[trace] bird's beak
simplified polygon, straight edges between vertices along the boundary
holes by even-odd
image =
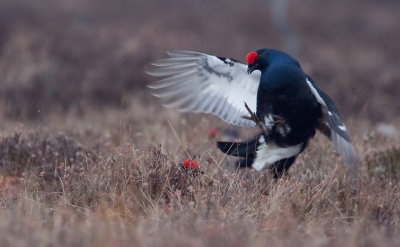
[[[250,65],[249,63],[248,67],[248,71],[247,69],[248,74],[250,74],[256,69],[257,65],[255,62],[254,64]]]

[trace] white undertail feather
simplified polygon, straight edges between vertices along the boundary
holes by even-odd
[[[286,147],[280,147],[276,145],[276,144],[272,142],[266,143],[264,138],[262,135],[259,139],[260,146],[258,146],[255,159],[252,166],[255,170],[260,171],[268,168],[278,161],[284,159],[292,157],[300,153],[303,143],[294,146]]]

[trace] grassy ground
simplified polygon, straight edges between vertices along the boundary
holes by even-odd
[[[355,193],[346,183],[345,167],[321,134],[317,136],[295,164],[288,177],[275,182],[268,174],[247,170],[238,171],[232,168],[232,161],[216,150],[213,139],[207,137],[207,127],[215,122],[203,117],[177,119],[174,113],[163,115],[165,111],[157,111],[157,123],[147,122],[133,123],[133,119],[122,117],[135,111],[111,111],[99,116],[92,116],[88,119],[68,119],[65,124],[30,128],[19,126],[16,131],[5,130],[0,143],[1,165],[0,196],[2,209],[0,213],[0,245],[29,246],[57,245],[72,246],[80,245],[105,246],[154,245],[171,246],[236,246],[251,245],[255,246],[320,245],[328,246],[388,245],[397,246],[398,242],[400,175],[399,163],[400,159],[399,137],[393,138],[379,136],[356,129],[357,121],[351,125],[356,147],[363,161],[358,182],[358,188]],[[206,174],[194,177],[178,169],[177,163],[188,157],[181,143],[190,154],[200,161],[200,167]],[[139,133],[140,126],[152,123],[150,127],[145,128]],[[141,109],[144,105],[135,104],[134,109]]]
[[[142,72],[151,60],[161,57],[164,50],[177,48],[194,49],[238,58],[250,50],[265,46],[280,47],[279,32],[267,21],[268,30],[259,21],[268,19],[267,9],[254,9],[248,4],[226,5],[227,1],[177,2],[172,4],[137,2],[119,0],[110,6],[107,0],[99,4],[89,0],[57,4],[42,0],[33,5],[27,0],[12,1],[2,0],[0,9],[0,246],[295,246],[400,246],[400,140],[397,96],[400,74],[397,70],[400,36],[390,31],[397,25],[399,3],[392,1],[366,1],[361,5],[359,1],[293,1],[292,15],[302,43],[298,56],[304,67],[336,101],[346,120],[362,162],[355,192],[347,185],[345,167],[324,136],[318,134],[299,158],[286,178],[275,181],[266,173],[233,169],[234,159],[227,157],[216,149],[215,141],[226,138],[224,130],[233,128],[210,116],[179,113],[162,108],[143,86],[150,81]],[[190,156],[198,160],[205,174],[196,176],[180,171],[177,164]],[[236,128],[242,138],[251,137],[254,131]],[[221,128],[216,137],[210,137],[207,132],[210,127]],[[233,24],[221,29],[215,23],[227,19]],[[226,42],[221,35],[236,38],[231,42]],[[198,21],[206,15],[208,21]]]

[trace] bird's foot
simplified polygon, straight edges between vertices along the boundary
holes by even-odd
[[[273,123],[278,125],[282,125],[286,123],[286,122],[281,116],[277,115],[273,115]]]
[[[290,131],[290,129],[286,122],[281,116],[275,115],[273,117],[273,121],[272,121],[275,126],[275,128],[282,136],[286,136]]]
[[[269,130],[263,121],[257,116],[255,112],[252,111],[249,107],[245,101],[245,107],[249,113],[251,115],[249,116],[242,116],[242,118],[247,119],[251,121],[253,121],[260,127],[263,132],[267,135],[269,134]]]

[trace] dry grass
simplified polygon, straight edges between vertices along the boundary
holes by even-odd
[[[359,140],[360,133],[355,130],[356,146],[363,160],[356,192],[352,190],[346,182],[345,168],[321,134],[314,139],[309,148],[298,160],[287,178],[275,182],[268,174],[247,170],[236,170],[227,164],[227,157],[215,150],[213,143],[206,135],[207,125],[213,123],[202,119],[198,124],[176,123],[157,127],[160,139],[169,138],[162,146],[141,140],[137,142],[134,134],[128,135],[128,126],[120,127],[118,134],[101,133],[93,134],[98,126],[89,119],[80,119],[86,124],[65,134],[52,135],[52,131],[40,129],[30,132],[5,134],[0,143],[2,159],[0,196],[2,208],[0,215],[0,244],[24,246],[129,246],[134,245],[193,246],[263,246],[270,244],[277,246],[297,245],[302,246],[353,246],[376,245],[397,246],[400,220],[400,182],[399,178],[400,166],[399,148],[397,144],[398,136],[394,139],[371,134]],[[197,157],[205,174],[194,176],[179,169],[177,163],[188,157],[180,142],[189,148],[190,154]],[[88,131],[99,140],[83,144]],[[139,109],[144,106],[135,105],[131,108]],[[172,128],[177,132],[178,140]]]
[[[265,46],[280,48],[279,34],[262,8],[253,9],[252,4],[227,1],[197,1],[155,2],[117,0],[112,2],[87,0],[59,2],[43,0],[32,3],[26,0],[1,0],[0,6],[0,166],[0,246],[266,246],[400,246],[400,148],[399,119],[398,82],[400,75],[397,69],[400,37],[394,30],[397,24],[399,3],[392,1],[340,1],[293,1],[292,16],[302,44],[299,57],[303,65],[338,103],[354,138],[354,143],[362,161],[356,191],[347,185],[345,167],[322,135],[317,135],[291,169],[288,177],[275,182],[268,173],[233,169],[234,159],[225,156],[216,149],[214,141],[226,138],[224,130],[231,128],[212,116],[181,114],[161,108],[143,87],[149,81],[143,73],[148,61],[162,56],[162,51],[181,48],[200,50],[239,58],[249,50]],[[179,169],[178,163],[190,157],[197,159],[205,175],[194,176]],[[389,135],[376,129],[376,124],[381,121],[392,124],[395,128]],[[207,135],[208,127],[219,127],[221,131],[213,138]],[[251,137],[252,132],[237,128],[241,138]],[[221,21],[230,22],[223,28],[215,24]],[[234,37],[230,43],[223,37]]]

